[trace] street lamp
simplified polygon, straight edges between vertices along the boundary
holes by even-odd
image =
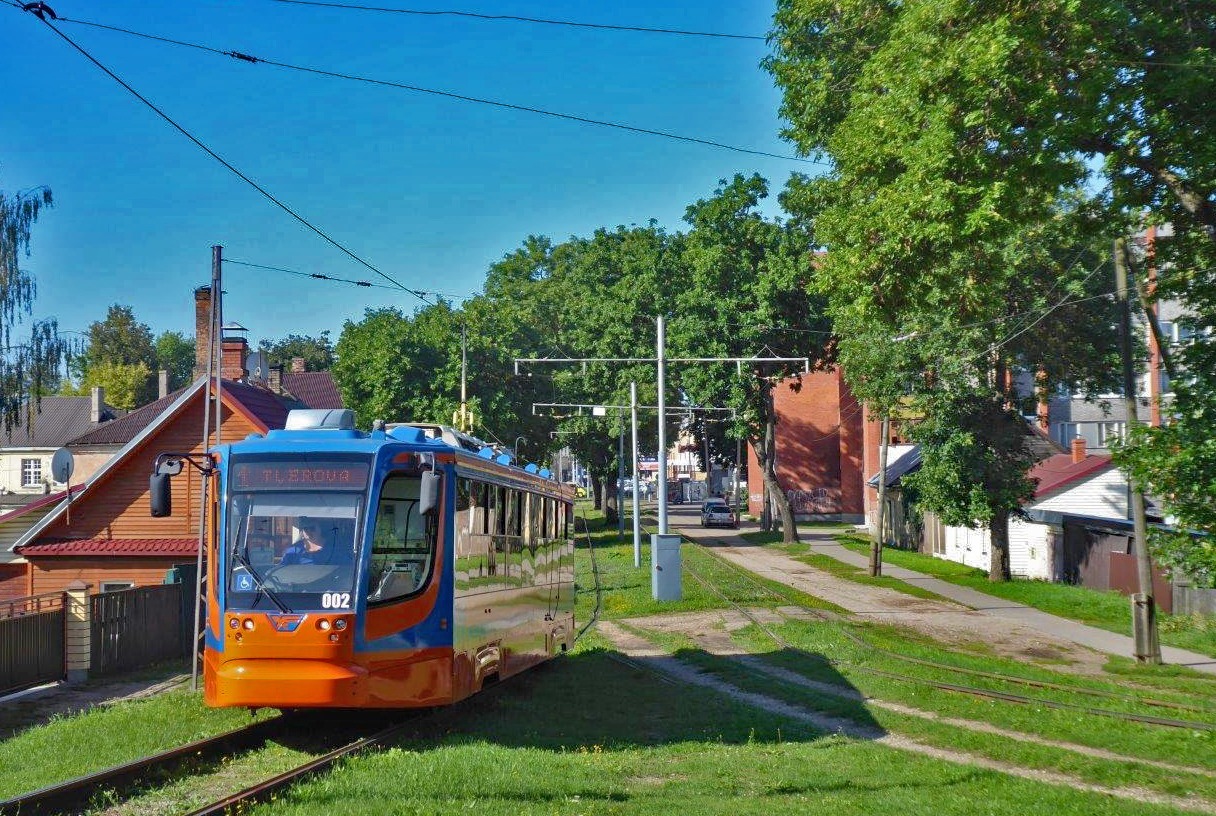
[[[521,435],[516,437],[512,450],[517,461],[522,459],[519,453],[521,440],[527,443],[527,439]]]

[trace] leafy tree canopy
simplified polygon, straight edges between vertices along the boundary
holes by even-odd
[[[82,396],[90,394],[94,386],[103,388],[106,403],[120,409],[130,410],[149,402],[149,383],[152,379],[152,372],[145,362],[127,363],[102,361],[89,366],[78,386],[67,385],[64,389],[65,394]]]
[[[169,390],[181,388],[191,382],[195,360],[195,342],[193,338],[187,338],[183,333],[172,331],[165,331],[157,337],[154,344],[157,368],[169,372]]]
[[[267,353],[270,366],[282,366],[285,371],[290,371],[293,359],[302,358],[305,362],[305,371],[327,371],[333,367],[335,358],[335,348],[329,337],[330,332],[326,330],[316,337],[304,335],[290,334],[284,338],[276,341],[262,340],[259,346],[262,351]]]

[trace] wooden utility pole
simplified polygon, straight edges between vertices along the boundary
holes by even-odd
[[[1147,547],[1147,529],[1144,496],[1129,474],[1129,495],[1134,528],[1134,552],[1136,561],[1139,589],[1132,597],[1134,656],[1138,662],[1161,664],[1161,653],[1158,639],[1152,578],[1152,566]],[[1115,241],[1114,260],[1116,278],[1116,293],[1120,308],[1120,335],[1126,414],[1126,429],[1128,434],[1139,421],[1137,413],[1137,392],[1132,354],[1132,328],[1128,278],[1124,239],[1120,238]]]
[[[869,565],[869,576],[874,577],[880,576],[882,569],[882,551],[885,535],[886,511],[886,493],[887,471],[889,440],[889,412],[884,411],[881,426],[880,455],[878,484],[877,532],[871,546]]]

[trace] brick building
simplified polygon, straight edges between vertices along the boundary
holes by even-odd
[[[773,391],[774,410],[777,416],[775,455],[777,477],[798,520],[837,520],[855,523],[863,521],[866,510],[863,471],[867,430],[863,409],[851,393],[839,367],[784,380],[776,384]],[[763,508],[763,483],[754,451],[748,446],[748,512],[758,516]]]

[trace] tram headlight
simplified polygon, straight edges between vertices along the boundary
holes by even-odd
[[[243,622],[243,627],[245,630],[252,631],[255,626],[254,622],[252,618],[246,618]]]
[[[229,619],[229,627],[232,629],[239,629],[240,623],[237,618],[234,617]]]
[[[339,631],[345,630],[347,626],[347,621],[344,619],[339,619],[334,622],[334,628]]]
[[[324,618],[320,618],[317,623],[317,628],[322,631],[327,631],[331,628],[331,624],[329,620]]]

